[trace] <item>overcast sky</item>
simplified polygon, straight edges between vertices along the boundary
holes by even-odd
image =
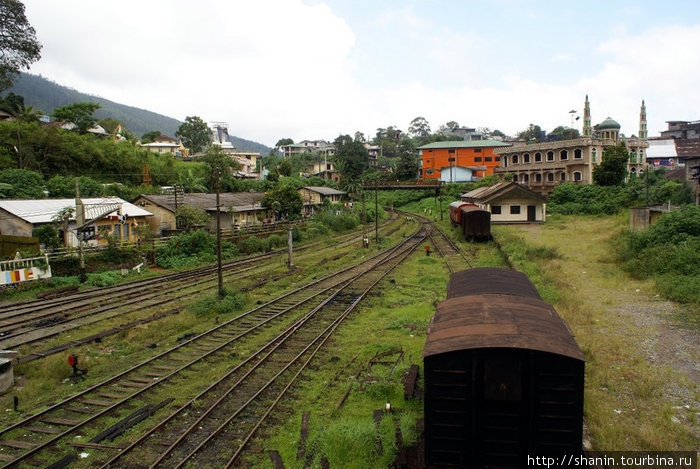
[[[422,115],[434,130],[450,120],[469,127],[488,127],[513,135],[534,123],[549,131],[560,125],[571,126],[571,109],[582,115],[585,94],[589,95],[593,125],[609,116],[619,121],[625,135],[637,134],[641,101],[646,100],[650,136],[658,136],[669,120],[700,120],[700,7],[696,0],[654,1],[483,0],[477,1],[445,0],[118,0],[24,0],[27,16],[43,46],[41,59],[28,70],[60,84],[124,104],[157,112],[181,120],[194,114],[207,121],[228,121],[230,134],[273,146],[280,138],[329,140],[359,131],[372,138],[380,127],[394,126],[406,131],[412,119]],[[582,118],[573,125],[581,130]]]

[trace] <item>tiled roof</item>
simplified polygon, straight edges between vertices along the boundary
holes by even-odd
[[[329,187],[323,186],[304,186],[303,188],[311,191],[319,193],[323,195],[345,195],[347,192],[340,191]]]

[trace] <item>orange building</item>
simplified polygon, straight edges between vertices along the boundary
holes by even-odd
[[[494,154],[494,148],[510,146],[510,144],[492,140],[475,140],[463,141],[449,141],[435,142],[418,147],[421,164],[419,179],[423,180],[438,179],[444,182],[470,182],[494,174],[494,168],[500,166],[500,157]]]

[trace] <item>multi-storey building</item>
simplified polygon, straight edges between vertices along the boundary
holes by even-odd
[[[557,184],[571,182],[578,184],[591,184],[593,180],[593,168],[601,162],[605,148],[616,145],[622,141],[626,144],[629,153],[628,170],[629,174],[637,174],[644,171],[647,145],[646,138],[620,138],[620,124],[609,117],[595,127],[590,124],[590,106],[586,95],[584,111],[583,137],[577,139],[529,144],[525,142],[517,142],[512,147],[495,148],[495,155],[500,157],[500,166],[494,170],[496,174],[512,173],[513,180],[526,185],[531,189],[547,196]],[[643,101],[640,116],[640,135],[646,135],[646,109]]]
[[[467,182],[479,179],[494,173],[494,168],[498,167],[500,158],[495,151],[501,148],[511,146],[506,143],[493,140],[473,140],[461,141],[449,141],[435,142],[418,147],[420,163],[419,179],[424,180],[438,179],[444,182]]]

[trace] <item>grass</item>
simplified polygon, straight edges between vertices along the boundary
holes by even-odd
[[[657,330],[646,317],[664,310],[656,296],[653,280],[635,280],[615,263],[615,241],[626,229],[627,218],[620,215],[605,217],[567,217],[550,220],[547,224],[527,227],[499,227],[499,232],[517,267],[529,275],[546,301],[551,302],[573,330],[576,338],[586,357],[585,419],[592,435],[594,448],[598,450],[664,450],[697,449],[698,422],[694,412],[698,411],[697,388],[659,359],[650,362],[646,357],[656,338]],[[557,251],[557,256],[534,256],[542,247]],[[684,395],[685,402],[692,402],[689,409],[679,409],[677,393]],[[668,313],[665,318],[670,321],[679,314],[693,315],[686,313]],[[660,347],[675,347],[661,343]]]

